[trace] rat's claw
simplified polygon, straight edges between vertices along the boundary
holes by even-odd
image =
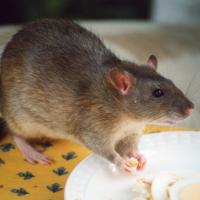
[[[126,172],[131,173],[133,170],[134,169],[127,164],[126,164],[122,166],[121,170]]]
[[[137,169],[139,170],[143,170],[146,164],[146,159],[143,155],[138,153],[139,152],[134,152],[133,157],[137,159],[139,163]]]
[[[125,160],[121,161],[120,165],[118,165],[118,168],[123,172],[125,172],[131,174],[131,172],[133,172],[135,170],[131,164],[128,160],[124,159]]]
[[[50,164],[52,161],[53,160],[49,158],[43,154],[39,152],[38,152],[34,149],[35,150],[31,149],[31,151],[22,152],[25,159],[26,160],[33,164],[37,163],[46,164]]]
[[[25,161],[27,161],[32,164],[36,164],[36,163],[33,159],[29,158],[24,158]]]

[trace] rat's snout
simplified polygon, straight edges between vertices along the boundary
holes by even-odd
[[[194,108],[194,104],[187,98],[184,96],[180,96],[180,98],[177,98],[175,102],[174,100],[173,108],[174,107],[176,111],[180,118],[181,119],[183,119],[189,117],[191,115]]]
[[[192,112],[193,110],[193,108],[188,108],[185,110],[185,114],[189,116]]]
[[[184,112],[184,113],[186,117],[190,115],[192,112],[194,108],[194,104],[191,102],[189,102],[189,106],[188,104]]]

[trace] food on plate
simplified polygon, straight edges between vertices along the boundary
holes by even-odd
[[[165,172],[154,175],[147,175],[150,177],[144,176],[139,178],[135,180],[132,191],[132,196],[133,196],[132,200],[200,200],[200,174],[198,173],[189,173],[185,172],[176,174],[176,173]]]
[[[186,186],[182,189],[181,190],[179,196],[180,200],[199,200],[200,198],[200,183],[196,183],[198,184],[193,184]]]
[[[162,173],[158,175],[151,179],[145,178],[144,177],[136,180],[133,187],[133,196],[132,200],[170,200],[169,195],[169,191],[173,184],[177,182],[177,181],[181,179],[181,177],[171,173]]]
[[[169,192],[170,186],[171,186],[177,181],[181,178],[177,176],[177,175],[169,173],[162,173],[154,178],[152,182],[151,189],[152,199],[155,200],[165,200],[169,199]]]
[[[131,200],[151,200],[151,185],[145,182],[141,179],[138,180],[137,179],[132,190],[133,192],[133,199]]]

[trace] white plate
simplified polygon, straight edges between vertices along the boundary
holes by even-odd
[[[153,176],[161,172],[168,171],[178,173],[189,172],[196,173],[200,172],[200,132],[169,132],[165,133],[147,135],[143,136],[140,142],[139,147],[140,152],[144,154],[148,162],[144,171],[132,176],[120,173],[111,173],[108,162],[96,155],[92,155],[83,160],[73,171],[67,181],[65,188],[65,200],[132,200],[132,188],[135,177],[140,176]]]

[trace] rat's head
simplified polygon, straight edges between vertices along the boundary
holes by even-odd
[[[171,80],[165,78],[156,72],[157,68],[157,61],[156,57],[152,55],[149,58],[146,65],[137,65],[133,63],[127,63],[123,62],[121,66],[111,69],[109,73],[108,79],[121,105],[123,112],[136,119],[142,122],[172,123],[185,118],[190,115],[192,110],[194,106],[179,89],[175,86]]]

